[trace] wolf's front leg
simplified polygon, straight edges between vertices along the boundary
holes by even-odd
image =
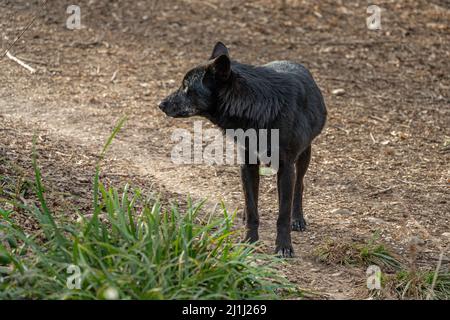
[[[280,163],[277,177],[279,204],[279,216],[277,222],[276,254],[282,257],[293,257],[294,254],[291,242],[291,215],[294,191],[295,173],[295,168],[293,162],[284,161]]]
[[[259,239],[258,235],[259,219],[257,204],[258,205],[259,177],[259,166],[256,164],[245,164],[241,166],[241,176],[245,200],[245,209],[244,218],[246,225],[246,240],[251,242],[255,242]]]

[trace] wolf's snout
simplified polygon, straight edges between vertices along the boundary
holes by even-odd
[[[159,104],[158,107],[163,111],[165,111],[166,110],[168,106],[168,102],[166,100],[162,100]]]

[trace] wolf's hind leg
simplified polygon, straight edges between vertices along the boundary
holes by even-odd
[[[305,231],[306,227],[306,222],[304,218],[302,200],[303,202],[303,195],[304,185],[303,180],[310,163],[311,155],[311,145],[298,157],[296,164],[296,180],[294,194],[294,199],[292,211],[292,231]]]
[[[295,180],[295,170],[294,161],[281,161],[280,164],[277,175],[277,179],[279,202],[279,216],[277,220],[276,252],[278,256],[285,257],[285,258],[292,257],[294,254],[291,241],[291,216],[293,200],[293,195]]]

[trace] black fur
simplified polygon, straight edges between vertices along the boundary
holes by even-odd
[[[181,87],[161,102],[160,107],[167,115],[174,117],[184,117],[198,115],[205,117],[223,129],[279,129],[279,165],[278,174],[279,217],[277,223],[276,252],[282,256],[289,257],[293,255],[290,233],[290,229],[304,231],[306,223],[304,219],[302,206],[303,178],[308,167],[311,155],[311,142],[321,131],[325,124],[327,112],[322,95],[309,71],[303,65],[286,61],[277,61],[261,66],[255,66],[244,64],[231,60],[226,46],[219,42],[215,47],[209,61],[189,71],[184,78]],[[245,164],[240,167],[245,198],[245,215],[247,226],[247,239],[251,241],[258,240],[259,217],[257,208],[259,177],[257,164]]]

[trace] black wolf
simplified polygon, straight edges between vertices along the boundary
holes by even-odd
[[[279,204],[279,215],[277,223],[276,253],[284,258],[293,256],[290,230],[304,231],[306,224],[303,214],[302,200],[303,188],[303,179],[310,162],[312,141],[322,130],[326,121],[327,111],[321,92],[309,71],[302,65],[287,61],[276,61],[260,66],[247,65],[230,59],[229,51],[223,43],[219,42],[215,46],[209,60],[187,72],[180,88],[163,100],[158,107],[170,117],[203,116],[224,130],[229,129],[279,129],[279,166],[277,174],[277,181]],[[258,240],[259,217],[257,208],[259,180],[259,164],[244,163],[240,168],[245,199],[245,216],[247,231],[247,240],[252,242]]]

